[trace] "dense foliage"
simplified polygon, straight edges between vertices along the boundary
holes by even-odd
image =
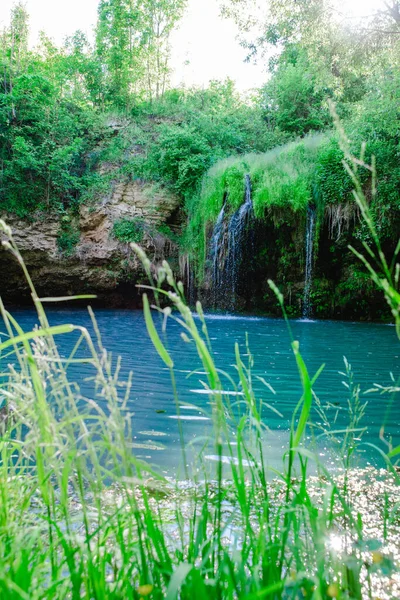
[[[90,186],[90,152],[97,143],[101,129],[99,117],[89,104],[80,102],[79,91],[73,92],[74,77],[78,77],[76,57],[66,51],[60,51],[44,38],[37,52],[30,52],[27,45],[28,17],[22,6],[18,5],[13,11],[11,27],[3,32],[0,49],[0,62],[3,81],[0,90],[0,158],[1,164],[0,187],[0,205],[19,214],[29,214],[33,209],[56,207],[61,210],[65,207],[76,202],[85,187]]]
[[[121,0],[103,0],[99,6],[99,16],[94,47],[79,30],[58,49],[43,35],[38,48],[28,49],[28,14],[20,3],[13,10],[10,27],[3,31],[0,49],[0,60],[3,82],[0,88],[0,207],[26,216],[36,209],[65,211],[81,202],[106,193],[113,179],[141,177],[157,181],[170,187],[183,198],[193,193],[206,170],[219,158],[249,151],[263,151],[286,140],[287,135],[266,126],[262,108],[257,99],[245,102],[235,90],[232,82],[213,82],[208,89],[168,90],[169,64],[169,35],[181,16],[185,0],[172,0],[129,3]],[[112,163],[114,170],[112,177],[98,169],[103,162]]]
[[[235,90],[232,82],[228,80],[224,83],[213,82],[207,90],[173,90],[167,93],[161,101],[142,107],[141,113],[137,118],[137,122],[145,123],[150,119],[155,122],[148,131],[144,131],[135,155],[128,158],[131,176],[139,176],[157,181],[169,186],[183,198],[190,198],[196,190],[202,177],[211,165],[221,158],[253,151],[262,151],[275,145],[286,138],[283,134],[268,131],[265,126],[260,108],[243,102]]]

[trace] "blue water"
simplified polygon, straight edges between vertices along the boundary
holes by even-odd
[[[169,372],[159,357],[148,338],[142,314],[138,311],[116,310],[97,310],[96,315],[104,346],[116,357],[122,356],[122,379],[126,379],[128,372],[133,370],[133,383],[129,406],[132,413],[133,444],[137,455],[165,469],[177,464],[180,455],[178,425]],[[330,403],[334,406],[328,410],[333,429],[338,429],[348,423],[347,403],[348,391],[342,382],[345,378],[339,372],[344,371],[343,355],[351,363],[355,380],[364,392],[376,383],[385,386],[393,384],[390,373],[396,378],[400,376],[400,343],[397,339],[394,327],[381,324],[317,321],[291,321],[294,338],[299,340],[301,352],[312,376],[324,362],[325,369],[315,385],[315,391],[323,404]],[[271,454],[280,452],[287,442],[287,430],[293,410],[301,395],[301,386],[286,324],[283,320],[251,317],[209,315],[207,319],[209,332],[217,366],[237,380],[234,364],[234,343],[238,341],[245,363],[247,359],[246,332],[254,359],[253,380],[258,397],[278,409],[282,417],[267,409],[263,413],[265,422],[271,430]],[[167,325],[168,346],[175,362],[180,403],[186,443],[202,442],[202,436],[210,432],[210,423],[207,418],[210,408],[208,395],[204,393],[202,382],[207,380],[204,374],[188,375],[195,370],[202,370],[193,344],[186,344],[180,337],[181,328],[170,318]],[[369,402],[363,424],[368,428],[363,440],[383,447],[379,439],[379,429],[385,421],[385,435],[393,437],[393,443],[400,443],[400,398],[372,393],[360,398]],[[50,310],[48,314],[51,325],[66,323],[84,326],[93,331],[88,312],[79,310]],[[91,384],[83,380],[90,374],[90,367],[81,365],[71,368],[71,378],[79,382],[82,394],[89,396],[93,395]],[[21,310],[12,312],[25,331],[31,329],[37,321],[34,311]],[[76,340],[76,334],[57,337],[62,355],[68,355]],[[374,452],[369,446],[364,446],[364,457],[373,461]],[[276,391],[275,396],[256,376],[264,378]],[[234,403],[240,397],[232,395],[228,398]],[[226,389],[232,391],[232,385],[227,383]],[[154,443],[160,447],[155,451]]]

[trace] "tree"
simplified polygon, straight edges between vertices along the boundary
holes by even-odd
[[[169,71],[169,57],[170,53],[169,40],[172,31],[182,17],[187,0],[101,0],[99,7],[99,16],[97,28],[97,52],[105,67],[108,101],[122,108],[129,109],[135,95],[140,97],[144,94],[150,100],[163,94],[166,88]]]
[[[96,34],[96,43],[98,56],[103,64],[105,72],[106,98],[109,102],[123,109],[129,109],[135,85],[143,76],[143,66],[139,59],[141,47],[143,45],[140,8],[135,0],[101,0],[98,9],[98,20]]]
[[[281,131],[296,135],[304,135],[311,131],[320,130],[327,126],[330,121],[328,108],[325,100],[327,95],[331,95],[330,90],[326,89],[321,89],[315,72],[304,50],[297,46],[286,48],[273,77],[264,88],[263,100],[265,117],[270,127],[278,127]]]
[[[65,40],[65,48],[64,69],[72,86],[75,96],[78,96],[81,100],[87,99],[91,101],[94,106],[104,106],[104,80],[101,61],[89,42],[85,34],[79,30]]]
[[[149,99],[158,98],[165,93],[166,88],[170,71],[169,65],[170,53],[170,36],[180,19],[181,19],[188,0],[144,0],[142,6],[143,15],[145,26],[145,40],[144,49],[146,74],[145,79],[145,84],[146,94]]]
[[[262,53],[273,46],[282,48],[288,44],[299,43],[304,47],[317,47],[322,55],[321,50],[338,41],[355,50],[362,44],[364,52],[368,51],[370,56],[376,50],[396,42],[400,34],[400,0],[382,0],[380,5],[376,9],[357,18],[352,14],[351,5],[337,0],[269,0],[261,5],[255,0],[220,0],[223,14],[234,19],[244,35],[243,42],[253,56]],[[340,45],[336,44],[336,50],[340,52]]]
[[[10,27],[3,30],[1,37],[0,59],[1,69],[3,76],[3,89],[12,96],[14,79],[22,70],[28,53],[29,17],[24,5],[19,1],[11,10],[11,18]],[[15,118],[15,106],[11,101],[10,108],[12,118]]]
[[[269,0],[264,11],[260,11],[256,0],[223,0],[223,10],[226,15],[235,19],[242,32],[243,43],[248,49],[250,58],[257,60],[268,60],[268,67],[273,79],[267,88],[267,96],[272,94],[273,106],[285,104],[286,112],[296,113],[299,101],[306,110],[304,103],[308,94],[310,109],[318,107],[319,99],[333,98],[342,117],[351,113],[351,105],[361,100],[368,87],[368,79],[385,64],[397,63],[399,57],[400,31],[397,21],[400,8],[400,0],[387,0],[380,9],[362,18],[351,16],[349,7],[338,0]],[[299,61],[297,69],[292,59],[293,50],[300,56],[305,71],[302,75]],[[295,98],[295,106],[290,110],[287,103]],[[281,96],[282,102],[277,102]],[[321,114],[323,122],[325,117]]]
[[[24,59],[27,55],[28,45],[29,25],[28,27],[29,18],[28,14],[23,4],[19,2],[11,9],[11,23],[9,29],[5,32],[6,44],[6,54],[8,55],[9,69],[17,73],[21,70]]]
[[[28,15],[20,3],[11,12],[10,26],[2,32],[0,52],[1,75],[3,79],[0,89],[0,206],[23,215],[42,206],[49,210],[56,207],[61,208],[75,202],[86,183],[90,151],[96,143],[99,127],[98,118],[91,106],[94,92],[88,83],[93,57],[82,34],[77,33],[65,48],[57,48],[43,33],[39,46],[32,51],[28,51]]]

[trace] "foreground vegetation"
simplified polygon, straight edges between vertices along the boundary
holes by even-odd
[[[73,325],[49,326],[42,302],[36,294],[7,224],[0,220],[4,246],[17,258],[29,282],[41,327],[25,333],[4,306],[0,306],[7,334],[0,345],[2,372],[0,390],[5,402],[0,443],[0,553],[0,589],[3,597],[18,600],[81,598],[183,599],[290,598],[330,599],[395,598],[399,592],[399,557],[391,554],[399,538],[398,488],[400,480],[396,467],[400,450],[386,441],[387,452],[374,448],[385,469],[352,471],[352,462],[362,435],[364,406],[350,366],[346,363],[350,422],[344,431],[330,431],[326,419],[323,431],[338,454],[341,475],[319,461],[315,446],[304,443],[306,429],[318,435],[312,416],[313,401],[322,418],[324,409],[312,389],[323,369],[310,375],[296,340],[291,341],[303,391],[292,420],[288,446],[282,457],[282,469],[271,473],[267,467],[263,441],[269,436],[261,415],[267,404],[255,395],[252,383],[252,358],[249,350],[245,360],[236,344],[237,381],[228,381],[216,364],[201,306],[197,304],[195,317],[185,303],[182,283],[176,283],[167,262],[155,272],[140,247],[133,245],[149,277],[157,311],[163,319],[176,318],[182,327],[183,341],[194,344],[202,364],[210,399],[213,433],[204,450],[212,446],[217,459],[215,473],[206,469],[202,452],[193,465],[188,464],[184,428],[180,429],[184,478],[192,483],[167,480],[133,455],[128,401],[131,380],[120,382],[120,362],[114,363],[103,345],[92,313],[97,338],[92,340],[87,330]],[[355,198],[374,243],[362,260],[391,309],[400,339],[399,266],[393,272],[386,260],[357,174],[362,160],[354,158],[342,132],[340,137],[348,174],[356,187]],[[147,293],[143,298],[147,331],[164,365],[171,371],[171,385],[179,417],[180,404],[174,376],[175,365],[151,311]],[[70,367],[77,362],[85,362],[91,367],[94,390],[92,398],[82,396],[78,384],[70,379]],[[70,357],[62,358],[56,343],[59,335],[76,335],[76,343]],[[225,386],[240,391],[243,401],[232,405]],[[273,283],[269,282],[283,308],[283,298]],[[395,395],[399,390],[395,384],[385,392]],[[309,477],[311,466],[317,471],[317,477]]]

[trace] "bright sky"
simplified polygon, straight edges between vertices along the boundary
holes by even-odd
[[[173,36],[172,65],[174,69],[173,84],[185,83],[187,85],[206,85],[210,79],[224,79],[228,77],[235,80],[239,89],[244,90],[262,85],[266,79],[265,66],[244,63],[246,53],[236,40],[237,30],[233,23],[219,17],[218,0],[189,0],[188,9],[179,29]],[[37,38],[39,31],[43,30],[58,43],[62,43],[63,39],[78,29],[85,31],[90,35],[96,22],[98,0],[24,0],[30,16],[30,22],[33,44]],[[346,11],[351,7],[356,14],[364,14],[382,1],[380,0],[345,0]],[[15,0],[0,0],[0,27],[9,23],[9,14]]]
[[[172,63],[175,69],[175,83],[183,82],[189,85],[194,84],[204,84],[213,79],[224,79],[228,77],[236,81],[237,87],[242,90],[261,86],[267,80],[266,65],[256,65],[244,62],[246,55],[246,50],[242,48],[236,38],[238,30],[232,21],[221,18],[219,14],[219,4],[217,0],[189,0],[188,10],[172,40]],[[184,66],[186,59],[190,64]]]

